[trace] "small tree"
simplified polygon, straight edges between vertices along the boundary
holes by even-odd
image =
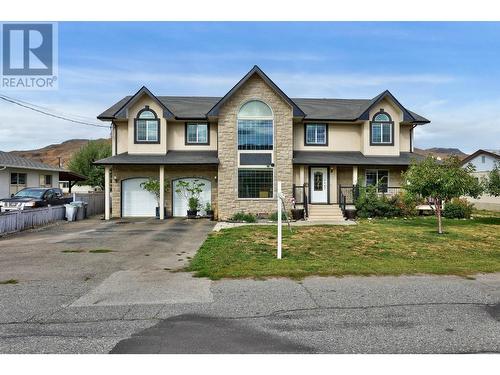
[[[84,185],[97,186],[104,190],[104,167],[95,165],[93,163],[94,161],[111,156],[111,143],[107,140],[97,140],[93,141],[90,141],[78,151],[74,154],[68,164],[68,169],[74,172],[78,173],[87,177],[87,179],[78,183],[80,186]]]
[[[185,198],[188,203],[189,209],[192,211],[198,211],[200,204],[200,195],[203,191],[203,188],[206,184],[196,179],[191,182],[187,181],[179,180],[176,185],[176,193],[181,195]]]
[[[160,180],[155,178],[150,177],[147,181],[140,184],[141,188],[153,194],[154,194],[155,198],[157,202],[157,206],[160,207]],[[166,194],[169,190],[169,187],[167,182],[165,179],[164,186],[164,191]]]
[[[464,196],[478,197],[482,192],[482,186],[478,180],[469,173],[474,172],[474,168],[471,164],[463,168],[458,158],[453,156],[443,161],[439,161],[430,155],[428,157],[419,163],[412,164],[409,168],[403,175],[405,189],[412,194],[417,194],[427,199],[430,206],[434,205],[438,223],[438,233],[442,235],[442,208],[443,202],[448,202],[453,198],[458,198]]]
[[[489,172],[486,179],[484,180],[484,184],[485,192],[493,196],[500,196],[500,163],[496,163],[495,166],[492,171]]]

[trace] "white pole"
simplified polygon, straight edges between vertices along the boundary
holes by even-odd
[[[159,204],[159,216],[160,220],[164,220],[165,219],[164,215],[165,199],[165,185],[164,187],[165,180],[164,182],[165,176],[165,169],[163,165],[160,165],[159,174],[160,191]]]
[[[109,220],[110,218],[110,168],[109,166],[105,166],[105,220]]]
[[[282,185],[281,181],[278,181],[277,190],[277,203],[278,227],[277,229],[278,233],[277,246],[277,258],[280,259],[282,258],[282,202],[281,204]]]

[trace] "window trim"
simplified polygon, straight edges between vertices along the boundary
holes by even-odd
[[[313,122],[311,123],[304,123],[304,146],[312,146],[327,147],[329,144],[329,124],[327,123],[319,123]],[[325,143],[309,143],[307,140],[307,126],[311,126],[309,125],[324,125],[325,127],[326,134],[325,139]]]
[[[236,194],[238,200],[257,200],[261,201],[270,200],[274,200],[275,192],[275,168],[266,166],[246,166],[236,168],[237,188]],[[240,190],[239,173],[240,170],[249,170],[253,171],[258,170],[264,170],[271,171],[272,175],[271,192],[271,196],[266,198],[254,197],[240,197],[239,194]]]
[[[134,119],[134,144],[160,144],[161,142],[161,135],[160,120],[157,115],[155,111],[151,109],[147,104],[143,109],[139,111]],[[137,125],[138,121],[156,121],[157,125],[157,140],[155,141],[150,141],[144,140],[146,141],[138,140],[137,137]],[[140,114],[145,111],[149,111],[153,113],[155,117],[155,119],[140,119]]]
[[[387,188],[391,185],[389,184],[390,180],[390,170],[388,169],[375,169],[371,168],[365,170],[365,187],[371,186],[375,186],[377,188],[377,192],[380,193],[385,193],[388,191],[380,191],[378,186],[379,176],[378,177],[379,172],[387,172]],[[368,185],[367,182],[367,176],[368,172],[376,172],[376,185]]]
[[[394,146],[394,121],[393,121],[391,116],[381,108],[379,112],[375,113],[371,120],[369,125],[370,129],[369,133],[370,139],[370,146]],[[383,142],[381,139],[381,142],[374,142],[373,139],[373,124],[389,124],[390,126],[390,133],[391,141],[389,142]],[[380,114],[383,114],[389,117],[390,121],[375,121],[376,116]]]
[[[12,186],[19,186],[19,185],[23,186],[27,186],[27,182],[28,174],[23,172],[10,172],[10,181],[9,185]],[[23,175],[25,176],[24,178],[25,182],[24,183],[20,183],[19,180],[19,175]],[[16,183],[14,184],[12,184],[12,175],[16,175]]]
[[[44,184],[45,186],[50,185],[51,188],[53,184],[53,178],[52,174],[47,174],[45,175],[44,176]],[[47,182],[47,178],[49,178],[50,182],[48,184]]]
[[[188,146],[205,146],[210,145],[210,123],[208,122],[195,122],[191,121],[189,122],[185,122],[184,132],[185,134],[185,145]],[[189,142],[188,139],[188,125],[206,125],[207,127],[207,142]]]

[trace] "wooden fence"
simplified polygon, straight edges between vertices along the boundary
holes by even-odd
[[[74,201],[82,201],[87,203],[87,216],[92,216],[102,214],[104,214],[105,202],[104,198],[106,193],[102,192],[77,193],[73,193]]]
[[[65,218],[65,206],[52,206],[50,207],[46,207],[24,210],[13,211],[0,214],[0,235],[16,232],[48,224]]]

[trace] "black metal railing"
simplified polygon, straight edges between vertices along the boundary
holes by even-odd
[[[307,184],[301,185],[301,186],[293,184],[293,196],[296,205],[302,205],[304,209],[304,211],[305,217],[308,217],[308,203],[307,188]]]
[[[357,185],[339,185],[339,204],[341,207],[350,204],[354,204],[359,196],[360,191],[360,187]],[[384,185],[380,185],[376,188],[379,195],[392,196],[398,194],[402,191],[402,187],[393,187]]]

